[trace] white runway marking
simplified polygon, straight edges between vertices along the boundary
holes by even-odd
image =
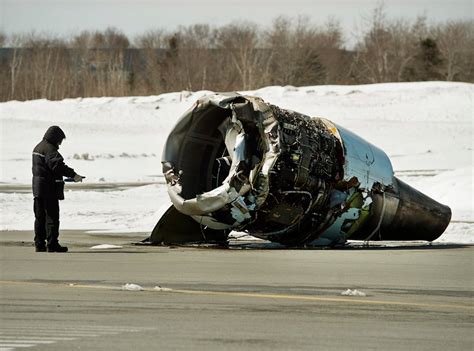
[[[105,327],[83,326],[69,326],[71,327],[63,326],[53,328],[56,331],[62,331],[93,332],[113,332],[117,333],[122,332],[136,332],[148,330],[152,330],[153,328],[119,327]],[[43,331],[41,330],[51,331],[51,327],[41,326],[35,326],[32,331]],[[2,326],[1,330],[10,329],[20,329],[24,331],[24,327],[6,326]]]
[[[13,338],[0,338],[0,344],[8,343],[15,344],[24,344],[28,343],[43,344],[51,344],[56,342],[57,341],[45,340],[39,340],[33,339],[29,340],[25,340],[25,338],[21,338],[17,339]]]
[[[32,347],[42,345],[54,344],[58,342],[64,342],[76,340],[80,338],[95,337],[104,337],[129,332],[136,332],[152,330],[155,328],[145,327],[103,326],[84,325],[74,326],[52,326],[48,327],[42,326],[38,327],[18,326],[7,325],[0,328],[0,351],[13,351],[17,349]]]
[[[15,335],[20,335],[22,336],[26,334],[29,336],[46,336],[50,335],[52,338],[56,335],[60,335],[62,337],[96,337],[100,335],[112,335],[118,333],[88,333],[68,331],[57,331],[51,332],[54,334],[48,334],[48,331],[30,331],[26,332],[23,330],[5,330],[0,332],[0,337],[7,333]]]
[[[3,348],[7,347],[12,348],[21,348],[32,347],[36,345],[34,344],[16,344],[0,343],[0,349]]]
[[[36,336],[22,336],[24,335],[19,336],[18,333],[11,333],[5,332],[7,333],[0,332],[0,339],[20,338],[23,339],[28,340],[32,339],[36,340],[55,341],[72,341],[77,339],[78,338],[70,337],[56,337],[50,336],[52,337]]]

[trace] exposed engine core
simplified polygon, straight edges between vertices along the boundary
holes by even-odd
[[[205,241],[216,235],[222,239],[231,230],[245,231],[254,236],[289,245],[342,245],[348,238],[366,240],[433,240],[441,235],[449,222],[451,214],[449,209],[394,178],[391,164],[385,153],[352,133],[323,118],[313,118],[269,104],[259,98],[234,94],[213,94],[200,100],[182,116],[169,136],[164,150],[162,163],[170,197],[174,207],[181,214],[192,217],[197,222],[195,239]],[[155,241],[168,242],[180,239],[167,240],[159,221],[154,233]],[[165,216],[177,218],[177,213],[170,211]]]

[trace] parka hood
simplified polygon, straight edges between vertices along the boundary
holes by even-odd
[[[52,126],[50,127],[49,127],[44,136],[43,139],[54,145],[56,145],[61,141],[66,138],[65,134],[62,129],[58,126]]]

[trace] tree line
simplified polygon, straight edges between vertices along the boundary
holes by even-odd
[[[118,29],[110,28],[103,31],[84,31],[68,38],[33,33],[7,35],[0,33],[0,101],[46,98],[53,100],[76,97],[109,96],[154,95],[166,92],[188,90],[238,91],[255,89],[272,85],[286,85],[301,86],[327,84],[355,84],[436,80],[474,82],[474,21],[454,21],[430,24],[424,16],[413,20],[393,20],[386,17],[383,6],[378,6],[355,35],[355,44],[348,50],[340,24],[332,19],[321,25],[312,24],[306,17],[291,18],[278,17],[266,29],[249,22],[240,22],[218,27],[202,24],[179,27],[175,32],[161,29],[149,31],[131,39]]]

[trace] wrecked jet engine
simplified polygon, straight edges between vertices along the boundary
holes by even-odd
[[[311,117],[266,103],[261,98],[228,93],[210,95],[199,100],[181,117],[167,139],[162,158],[163,171],[172,205],[158,222],[149,239],[154,244],[201,242],[225,242],[230,230],[243,231],[253,236],[290,246],[335,246],[344,244],[348,240],[392,240],[403,241],[416,240],[433,241],[443,233],[450,221],[451,215],[450,209],[416,190],[395,177],[390,160],[384,152],[356,135],[324,118]]]

